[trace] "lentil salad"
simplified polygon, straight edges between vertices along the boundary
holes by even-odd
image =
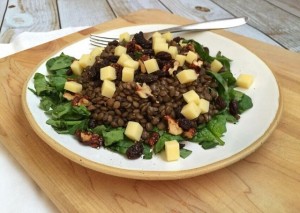
[[[80,75],[75,75],[70,68],[75,58],[62,54],[58,57],[49,60],[46,65],[49,73],[47,77],[37,73],[35,77],[35,93],[41,97],[41,107],[50,117],[47,123],[53,127],[57,132],[75,135],[81,143],[98,148],[102,146],[125,155],[130,159],[136,159],[143,155],[144,159],[150,159],[153,153],[158,153],[163,150],[165,141],[176,140],[180,142],[187,140],[199,144],[205,149],[225,144],[220,138],[226,131],[226,122],[237,122],[241,113],[252,107],[251,98],[235,89],[236,85],[236,80],[233,76],[230,69],[230,60],[220,53],[213,57],[209,55],[209,49],[194,41],[178,37],[168,41],[168,46],[176,47],[179,55],[187,56],[191,52],[197,53],[197,58],[190,63],[185,61],[183,65],[179,65],[177,60],[167,51],[154,52],[152,39],[148,40],[144,39],[142,31],[133,37],[130,41],[112,42],[98,55],[90,66],[85,67]],[[201,113],[194,119],[187,119],[181,112],[186,103],[182,95],[190,91],[195,91],[200,98],[209,102],[208,112]],[[119,46],[126,47],[126,53],[135,61],[139,62],[139,66],[134,73],[134,79],[131,83],[122,81],[122,71],[124,67],[118,63],[120,56],[115,55],[115,49]],[[102,82],[99,70],[108,66],[114,67],[116,74],[115,82],[116,90],[111,98],[101,95]],[[143,128],[140,141],[131,141],[124,133],[128,121],[137,121]],[[198,77],[193,81],[182,84],[177,77],[177,74],[187,69],[193,69]],[[82,86],[82,90],[79,94],[64,90],[64,84],[70,80],[77,82]],[[152,73],[145,72],[143,65],[148,59],[156,59],[159,69]],[[222,63],[222,68],[217,72],[213,72],[211,66],[214,59]],[[180,143],[180,153],[182,158],[186,157],[192,152],[183,148],[184,144]],[[148,89],[148,93],[137,93],[146,89]]]

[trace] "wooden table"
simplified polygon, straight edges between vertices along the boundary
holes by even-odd
[[[33,131],[22,113],[21,100],[21,91],[25,81],[35,67],[43,60],[66,45],[86,37],[92,32],[103,31],[117,27],[139,24],[154,23],[186,24],[192,21],[171,14],[155,10],[143,10],[117,19],[33,48],[0,60],[0,96],[2,97],[0,119],[0,140],[3,144],[47,195],[62,212],[298,212],[300,208],[300,158],[299,121],[300,113],[299,106],[300,76],[299,72],[300,68],[299,54],[225,31],[216,32],[239,43],[255,53],[259,57],[263,59],[273,72],[281,86],[281,92],[284,103],[284,109],[281,120],[273,133],[263,145],[254,153],[232,165],[211,173],[192,178],[168,181],[150,181],[134,180],[110,176],[88,169],[70,161],[56,152],[41,140]]]
[[[300,52],[300,5],[299,0],[233,0],[229,1],[219,0],[149,0],[145,1],[139,0],[109,0],[105,1],[93,0],[72,0],[71,2],[67,0],[32,0],[28,1],[6,0],[1,0],[0,5],[0,43],[9,43],[13,37],[24,31],[36,32],[39,31],[49,31],[67,27],[86,26],[92,26],[127,14],[136,10],[154,8],[185,17],[192,20],[199,21],[233,17],[234,16],[246,16],[250,17],[249,24],[243,27],[232,29],[231,31],[272,44],[279,45],[285,48],[293,51]]]

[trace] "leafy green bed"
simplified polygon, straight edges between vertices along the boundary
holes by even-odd
[[[102,136],[104,140],[104,147],[121,154],[125,154],[128,148],[135,143],[128,139],[124,134],[125,128],[112,128],[104,125],[100,125],[92,129],[88,127],[89,120],[91,114],[85,106],[73,106],[70,101],[63,98],[64,90],[64,85],[67,80],[71,78],[76,79],[75,75],[68,75],[71,64],[75,58],[61,53],[62,54],[47,61],[46,66],[48,73],[47,77],[39,72],[34,75],[34,89],[28,88],[35,94],[40,97],[40,107],[49,117],[46,123],[50,125],[60,134],[68,134],[73,135],[78,130],[85,130]],[[227,107],[205,124],[197,127],[197,132],[193,138],[188,141],[200,144],[205,149],[209,149],[219,145],[224,145],[225,143],[221,138],[227,130],[226,125],[227,122],[235,123],[238,121],[236,117],[231,115],[229,111],[229,105],[230,101],[235,100],[238,105],[238,115],[252,107],[252,102],[250,97],[239,91],[235,90],[235,84],[236,80],[233,75],[230,69],[230,62],[232,61],[219,53],[214,57],[210,56],[198,42],[191,40],[185,42],[193,42],[195,50],[201,57],[204,61],[211,62],[215,59],[219,60],[224,65],[224,72],[219,73],[211,72],[207,72],[216,79],[219,85],[218,90],[219,95],[226,101]],[[157,143],[152,148],[147,144],[143,143],[144,150],[143,155],[143,159],[151,159],[153,155],[161,152],[164,148],[164,142],[172,140],[185,141],[186,139],[181,136],[172,135],[165,131],[153,129],[159,133],[160,137]],[[193,151],[182,148],[179,155],[184,158],[190,155]]]

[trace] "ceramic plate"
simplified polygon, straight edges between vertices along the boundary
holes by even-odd
[[[228,124],[226,133],[223,138],[226,145],[207,150],[202,149],[198,144],[192,143],[186,143],[185,148],[194,151],[191,155],[185,159],[180,159],[175,162],[168,162],[164,160],[163,155],[156,155],[150,160],[136,159],[138,160],[128,160],[123,156],[103,148],[97,149],[82,145],[70,135],[61,135],[56,133],[46,122],[48,118],[45,114],[39,107],[40,99],[26,88],[34,88],[33,83],[33,79],[34,73],[39,72],[43,74],[47,74],[45,64],[48,59],[34,70],[32,74],[24,88],[23,97],[23,105],[28,119],[33,128],[40,137],[48,144],[57,151],[66,157],[86,167],[105,173],[123,177],[141,179],[177,179],[190,177],[210,172],[229,165],[243,158],[252,152],[262,144],[271,133],[275,127],[280,116],[281,108],[281,102],[279,89],[276,80],[268,66],[260,59],[248,50],[240,45],[228,39],[211,32],[186,33],[180,36],[190,39],[194,39],[205,46],[209,47],[211,55],[215,55],[219,50],[227,57],[233,60],[231,67],[235,78],[241,73],[247,73],[252,74],[255,78],[254,82],[250,89],[241,90],[252,98],[254,107],[242,114],[240,121],[236,124]],[[82,54],[90,52],[93,47],[89,43],[89,39],[87,38],[71,45],[58,52],[51,57],[58,56],[61,52],[79,58]],[[126,32],[131,32],[157,30],[167,25],[143,25],[136,27],[130,27],[122,28],[102,33],[103,36],[117,36],[121,33]]]

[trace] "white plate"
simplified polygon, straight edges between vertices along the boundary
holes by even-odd
[[[214,55],[219,51],[227,57],[233,60],[231,67],[235,78],[241,73],[252,74],[255,78],[254,82],[251,88],[243,91],[252,98],[254,106],[249,110],[241,115],[240,121],[236,124],[228,124],[226,133],[222,139],[225,141],[225,145],[208,150],[204,150],[198,144],[192,143],[187,143],[185,148],[192,150],[193,152],[188,158],[179,160],[175,162],[166,162],[161,155],[156,155],[150,160],[136,159],[138,160],[129,160],[121,155],[103,148],[97,149],[82,145],[70,135],[61,135],[56,133],[46,122],[48,118],[45,114],[39,107],[40,99],[26,88],[34,88],[33,83],[33,77],[36,72],[47,74],[45,64],[48,59],[35,70],[25,86],[23,94],[23,105],[28,119],[33,128],[41,138],[57,151],[72,160],[86,167],[105,173],[124,177],[142,179],[176,179],[190,177],[206,173],[229,165],[241,159],[252,152],[261,145],[270,134],[275,127],[280,116],[281,108],[280,92],[276,80],[271,71],[264,62],[248,50],[240,45],[228,39],[211,32],[202,32],[200,33],[188,33],[180,36],[190,39],[194,39],[210,49],[210,55]],[[79,58],[82,54],[90,52],[93,47],[89,43],[89,38],[73,44],[65,48],[52,57],[59,55],[61,52]],[[144,25],[140,26],[122,28],[103,33],[102,36],[115,36],[125,32],[134,33],[132,32],[156,30],[160,28],[166,27],[166,25]]]

